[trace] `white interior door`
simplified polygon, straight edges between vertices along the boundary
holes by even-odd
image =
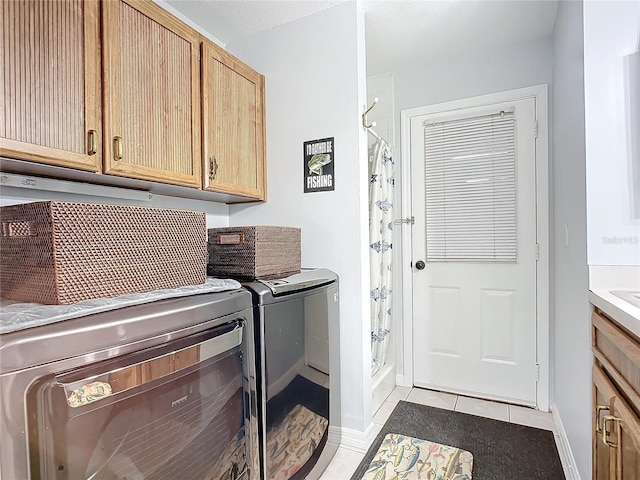
[[[412,117],[411,125],[412,209],[415,219],[412,235],[413,307],[413,368],[415,385],[447,391],[532,405],[536,405],[536,248],[535,100],[531,98],[488,106]],[[476,118],[484,125],[472,132],[480,141],[469,142],[469,126],[474,123]],[[432,135],[439,125],[453,126],[439,140]],[[510,118],[511,123],[498,132],[493,125]]]

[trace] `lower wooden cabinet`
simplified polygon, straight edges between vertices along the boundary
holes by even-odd
[[[640,341],[620,329],[608,318],[596,311],[592,316],[594,365],[592,371],[594,408],[593,413],[593,480],[609,479],[614,480],[640,480]]]

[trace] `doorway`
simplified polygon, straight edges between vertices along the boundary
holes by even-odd
[[[548,410],[548,162],[546,85],[402,111],[403,159],[411,159],[403,174],[403,197],[409,197],[410,215],[414,217],[409,251],[404,252],[404,265],[412,265],[403,293],[411,311],[404,319],[405,371],[412,385],[466,395],[505,401]]]

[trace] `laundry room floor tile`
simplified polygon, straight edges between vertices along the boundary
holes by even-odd
[[[406,400],[409,394],[411,393],[412,389],[411,387],[404,387],[396,386],[392,392],[389,395],[386,400],[391,402],[395,402],[402,401]]]
[[[459,396],[455,407],[455,411],[508,422],[509,420],[509,406],[506,404],[485,400],[468,397]]]
[[[513,405],[509,405],[510,422],[541,429],[550,430],[554,432],[556,431],[552,413],[543,412],[530,408]]]
[[[456,402],[457,395],[431,390],[414,388],[408,396],[406,401],[450,410],[454,410]]]

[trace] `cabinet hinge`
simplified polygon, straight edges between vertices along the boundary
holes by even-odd
[[[534,121],[534,138],[538,138],[538,122],[536,121]]]

